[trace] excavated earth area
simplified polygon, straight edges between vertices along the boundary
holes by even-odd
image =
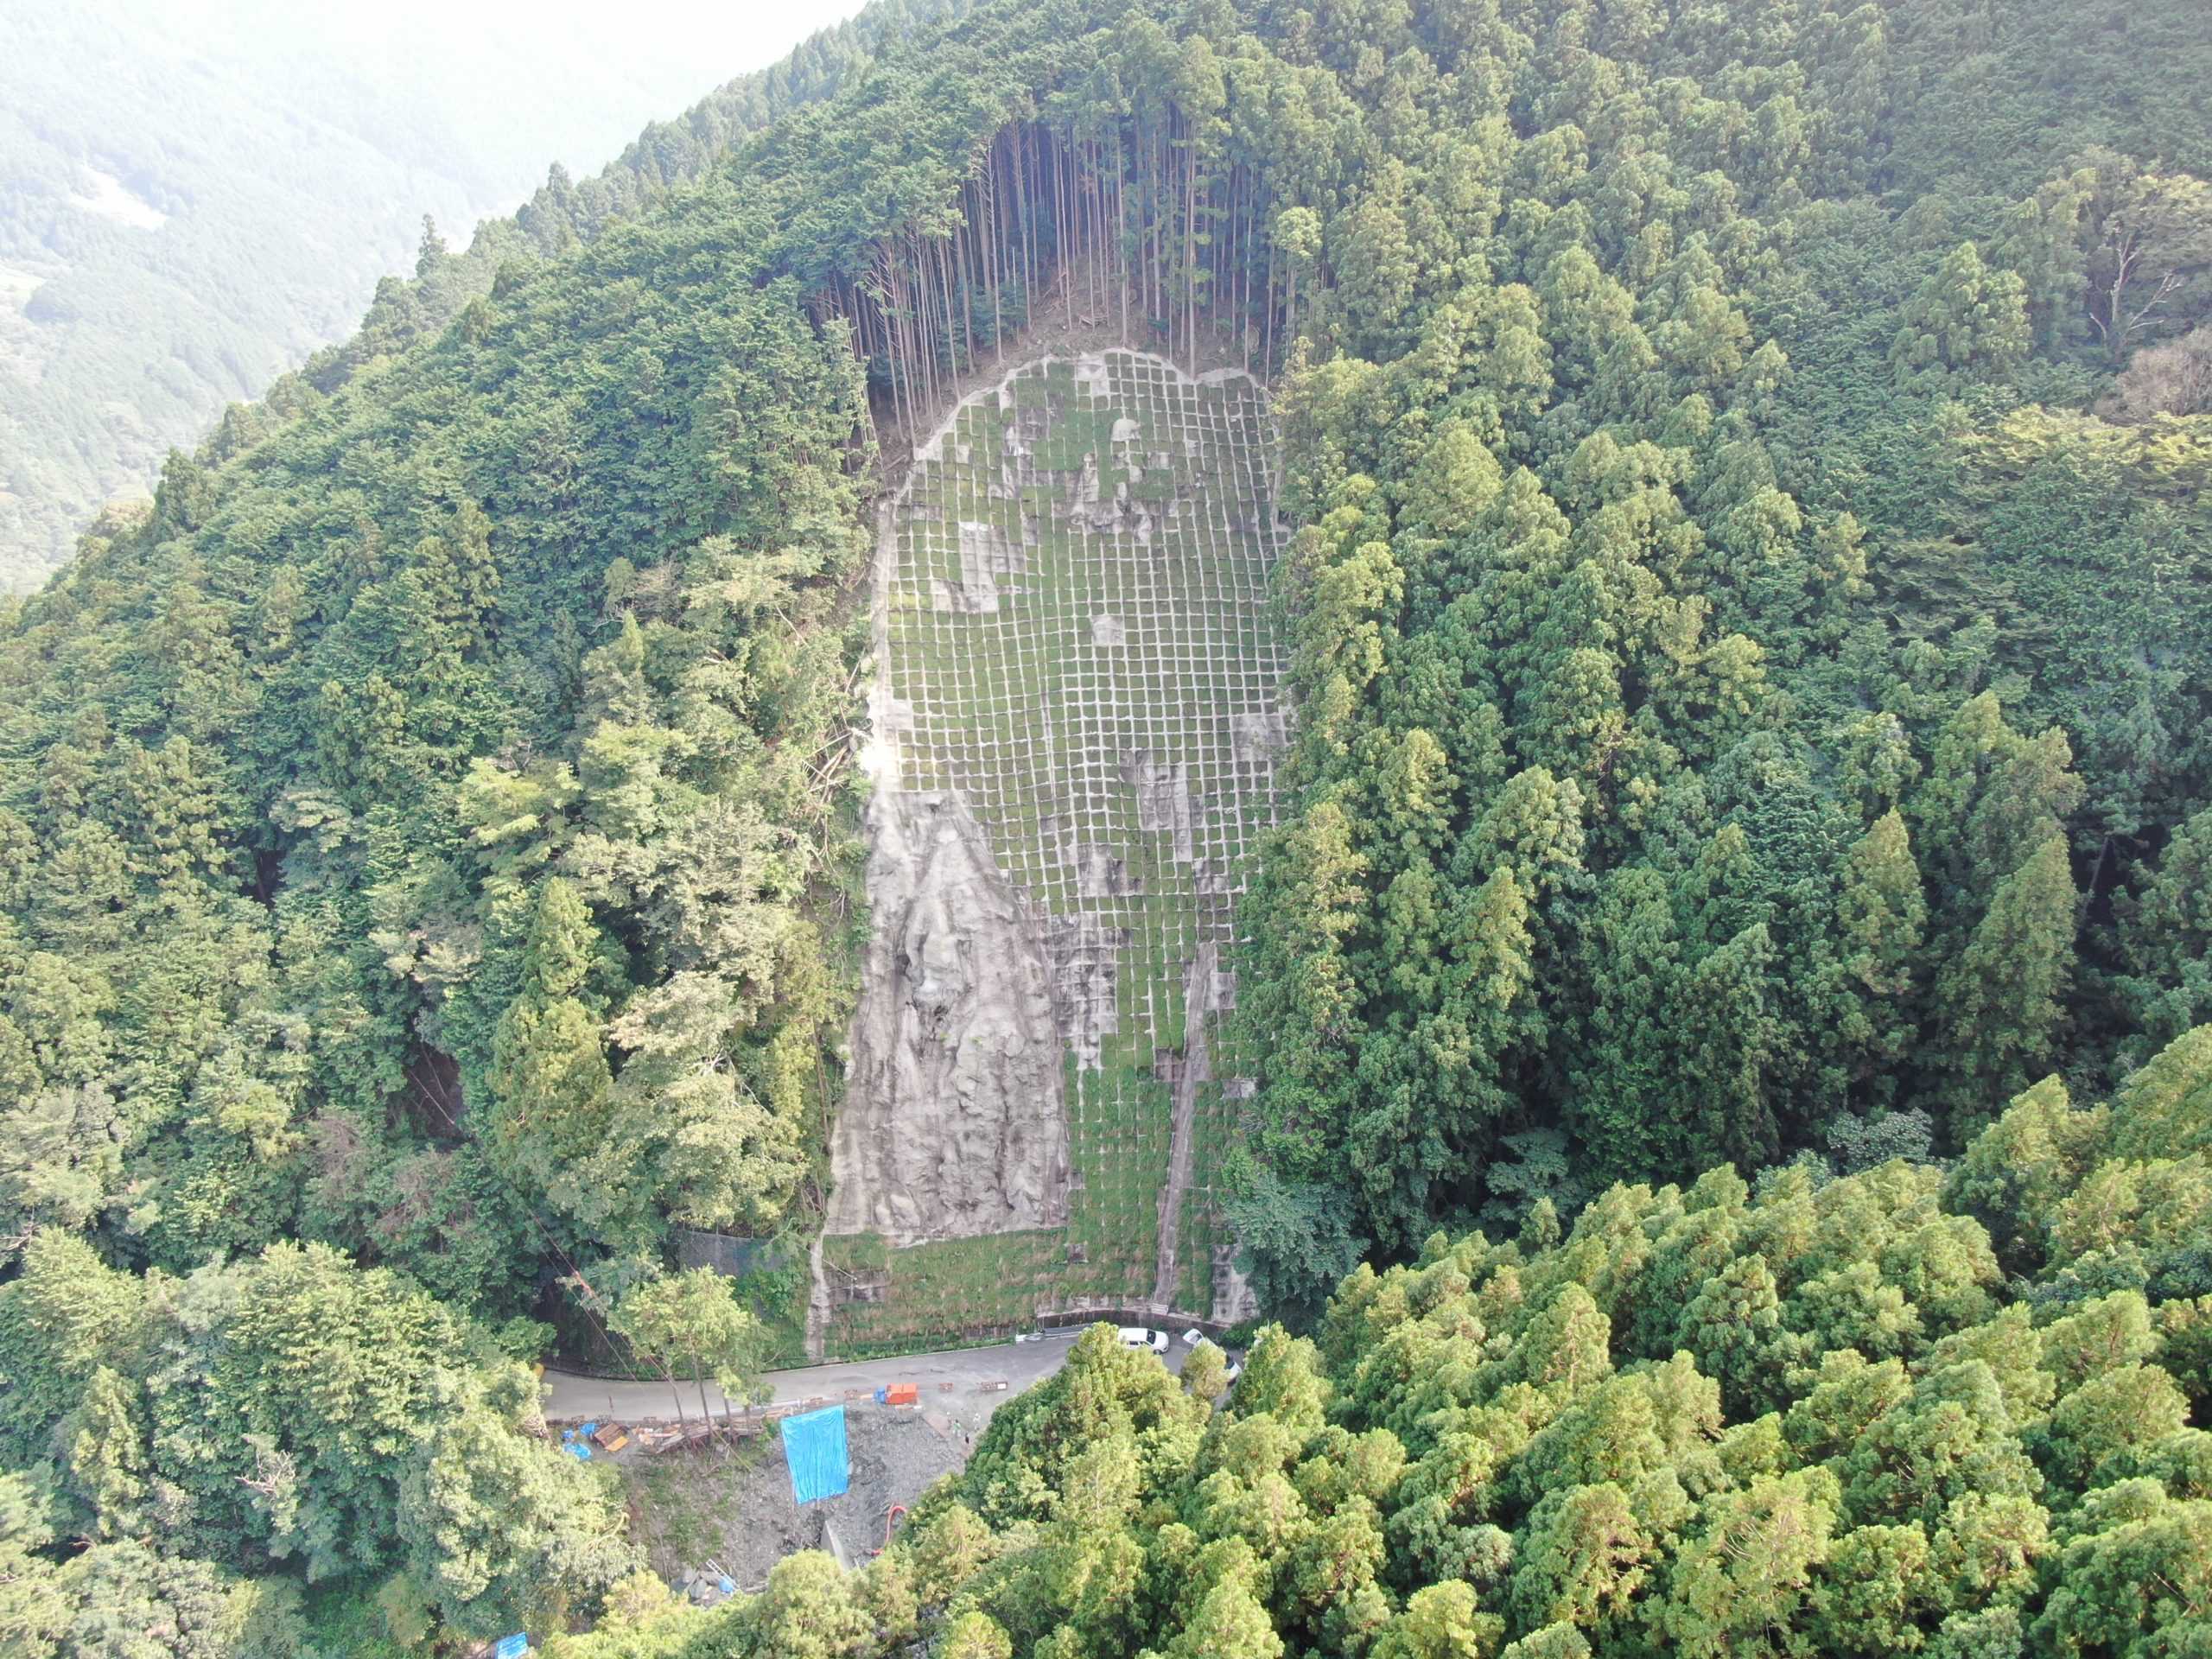
[[[857,1567],[882,1547],[897,1507],[910,1506],[939,1478],[963,1468],[988,1414],[969,1421],[944,1414],[861,1406],[847,1410],[849,1482],[846,1493],[800,1506],[795,1502],[787,1462],[774,1435],[763,1436],[735,1450],[721,1446],[618,1465],[629,1487],[651,1562],[666,1580],[691,1594],[694,1583],[713,1586],[725,1574],[741,1590],[758,1592],[778,1560],[801,1549],[823,1549]],[[702,1586],[695,1599],[719,1599]]]
[[[1234,909],[1255,836],[1274,819],[1274,772],[1287,737],[1266,587],[1284,534],[1274,511],[1272,429],[1262,387],[1231,371],[1193,379],[1155,356],[1111,351],[1032,363],[957,407],[881,512],[874,602],[876,673],[864,766],[870,779],[868,894],[873,922],[817,1281],[814,1332],[840,1351],[1031,1320],[1039,1311],[1119,1308],[1235,1319],[1248,1304],[1209,1186],[1249,1066],[1222,1030],[1236,995]]]

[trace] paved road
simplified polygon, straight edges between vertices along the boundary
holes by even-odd
[[[848,1389],[867,1391],[897,1382],[918,1383],[924,1408],[993,1406],[1058,1370],[1081,1327],[1047,1332],[1041,1340],[765,1373],[764,1379],[779,1403],[819,1397],[828,1403],[842,1402]],[[545,1415],[556,1422],[603,1416],[627,1423],[646,1419],[675,1419],[677,1413],[670,1385],[595,1378],[549,1370],[545,1374]],[[699,1408],[699,1385],[681,1382],[683,1413],[696,1416]],[[719,1414],[724,1406],[721,1392],[709,1382],[705,1392],[711,1409]],[[1166,1357],[1171,1368],[1179,1370],[1185,1351],[1177,1340]],[[1003,1380],[1007,1391],[982,1394],[980,1384]],[[949,1382],[955,1386],[948,1392],[938,1385]]]

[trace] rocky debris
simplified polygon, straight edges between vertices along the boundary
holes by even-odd
[[[1066,1219],[1067,1145],[1062,1036],[1054,1015],[1052,976],[1027,905],[999,869],[984,834],[963,802],[949,792],[887,791],[874,797],[868,810],[872,846],[867,878],[874,924],[855,1027],[850,1081],[835,1136],[837,1179],[826,1220],[830,1233],[878,1232],[898,1244],[1063,1224]]]
[[[863,1564],[882,1548],[892,1510],[911,1505],[939,1478],[964,1467],[976,1430],[955,1421],[941,1431],[912,1409],[848,1408],[847,1426],[850,1475],[847,1493],[799,1507],[794,1501],[785,1459],[772,1438],[741,1454],[714,1448],[681,1452],[718,1536],[703,1550],[691,1539],[692,1560],[654,1563],[674,1578],[681,1591],[704,1603],[721,1599],[720,1580],[725,1576],[742,1591],[758,1592],[775,1562],[798,1549],[829,1549],[833,1535],[855,1565]]]

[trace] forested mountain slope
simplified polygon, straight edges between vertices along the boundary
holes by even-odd
[[[1548,1208],[1515,1240],[1432,1236],[1409,1264],[1349,1276],[1310,1339],[1265,1330],[1223,1403],[1219,1353],[1201,1348],[1179,1379],[1099,1326],[1080,1339],[1065,1370],[998,1413],[964,1474],[944,1482],[863,1573],[810,1553],[786,1559],[759,1596],[710,1613],[644,1601],[613,1613],[594,1636],[551,1642],[548,1659],[851,1659],[898,1654],[1243,1659],[1353,1654],[1380,1659],[1583,1659],[1602,1656],[2160,1655],[2190,1652],[2207,1637],[2212,1549],[2212,1443],[2201,1421],[2212,1313],[2202,1263],[2212,1210],[2212,1027],[2163,1054],[2111,1105],[2080,1109],[2053,1081],[2018,1100],[1948,1173],[1896,1160],[1840,1179],[1802,1165],[1770,1173],[1752,1190],[1725,1167],[1683,1186],[1617,1185],[1585,1209],[1564,1237]]]
[[[382,274],[415,262],[425,213],[451,232],[522,197],[552,152],[604,157],[636,130],[637,113],[691,94],[716,72],[702,41],[682,50],[652,35],[615,44],[621,25],[552,10],[518,29],[512,16],[414,3],[360,20],[330,10],[238,3],[214,12],[105,0],[100,4],[22,10],[9,21],[0,88],[0,586],[28,588],[49,573],[103,501],[145,493],[168,448],[194,443],[228,402],[260,395],[279,373],[346,332]],[[575,181],[558,167],[531,211],[537,239],[582,237],[676,180],[691,177],[779,110],[825,92],[917,11],[897,0],[807,41],[786,60],[728,83],[677,119],[652,126],[602,173]],[[454,308],[435,296],[487,287],[495,264],[531,238],[502,219],[480,227],[489,244],[435,276],[425,316],[396,278],[381,289],[372,350],[394,345],[395,313],[441,327]],[[745,32],[715,24],[715,40]]]
[[[1305,806],[1264,870],[1271,892],[1249,916],[1262,965],[1243,1007],[1275,1041],[1251,1141],[1260,1163],[1243,1221],[1284,1301],[1333,1277],[1366,1243],[1407,1249],[1439,1217],[1514,1218],[1540,1192],[1569,1206],[1602,1184],[1825,1147],[1846,1159],[1962,1145],[1997,1101],[2056,1066],[2099,1085],[2207,1013],[2198,874],[2212,775],[2202,725],[2212,667],[2205,383],[2212,233],[2197,97],[2133,55],[2145,43],[2203,61],[2202,16],[2115,9],[2061,23],[2032,9],[1904,6],[1692,13],[1612,6],[1531,21],[1497,161],[1440,137],[1440,161],[1351,209],[1319,349],[1287,389],[1288,510],[1309,525],[1285,575],[1300,621]],[[1471,245],[1435,223],[1440,181],[1467,178],[1489,236]]]
[[[996,7],[924,29],[833,95],[577,244],[442,264],[193,458],[173,461],[143,519],[114,520],[5,620],[0,645],[0,1283],[8,1613],[49,1650],[162,1607],[359,1647],[369,1627],[545,1630],[650,1599],[594,1475],[530,1433],[526,1382],[552,1319],[652,1333],[711,1317],[740,1363],[743,1320],[663,1274],[671,1228],[813,1228],[857,944],[849,740],[864,648],[853,582],[878,448],[922,432],[968,373],[1050,321],[1274,379],[1297,744],[1240,919],[1242,1039],[1265,1064],[1224,1175],[1263,1301],[1321,1332],[1338,1403],[1281,1380],[1290,1427],[1195,1453],[1203,1411],[1098,1358],[1052,1401],[1130,1407],[1156,1450],[1135,1491],[1007,1473],[918,1595],[932,1611],[1002,1549],[964,1652],[2177,1651],[2153,1633],[2202,1599],[2189,1404],[2203,1392],[2187,1332],[2199,1249],[2187,1142],[2056,1112],[2056,1094],[2138,1103],[2144,1062],[2212,1014],[2212,27],[2201,6],[2025,0]],[[798,1567],[699,1651],[864,1653],[908,1624]],[[1661,1369],[1588,1404],[1634,1460],[1535,1447],[1605,1356]],[[1827,1612],[1739,1562],[1859,1537]],[[1596,1589],[1523,1588],[1510,1563],[1585,1524]],[[1322,1416],[1395,1436],[1434,1484],[1396,1496],[1388,1443],[1355,1481]],[[2183,1589],[2126,1618],[2087,1610],[2138,1549]],[[1363,1254],[1435,1337],[1406,1355],[1402,1402]],[[1198,1599],[1144,1628],[1113,1623],[1141,1571]],[[1549,1309],[1581,1354],[1565,1381],[1525,1374]],[[2057,1360],[2087,1303],[2119,1362]],[[1538,1515],[1537,1499],[1612,1484],[1626,1508]],[[1895,1456],[1837,1450],[1899,1400]],[[1239,1386],[1263,1416],[1270,1376],[1306,1369],[1286,1344]]]

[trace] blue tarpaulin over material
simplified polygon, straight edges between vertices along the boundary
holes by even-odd
[[[845,1414],[842,1405],[782,1419],[780,1427],[796,1502],[801,1504],[846,1493],[849,1475]]]

